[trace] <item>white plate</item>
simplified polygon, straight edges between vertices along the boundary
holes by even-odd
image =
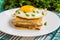
[[[47,25],[46,26],[42,26],[41,29],[42,30],[18,30],[14,28],[10,25],[9,20],[11,20],[11,16],[12,18],[11,14],[15,12],[18,8],[14,9],[13,9],[5,11],[1,13],[0,14],[0,29],[1,31],[6,33],[9,34],[19,36],[38,36],[47,34],[52,32],[56,30],[59,26],[59,19],[57,15],[50,11],[49,10],[47,14],[43,19],[43,23],[46,22],[47,22]]]

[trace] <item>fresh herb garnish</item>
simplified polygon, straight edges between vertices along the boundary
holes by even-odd
[[[26,13],[25,10],[24,13]]]
[[[44,22],[44,26],[48,25],[47,24],[47,22]]]
[[[18,12],[18,10],[15,11]]]
[[[42,12],[42,15],[44,15],[44,12]]]
[[[19,14],[20,14],[19,10],[18,13]]]
[[[35,12],[40,13],[38,11]]]
[[[16,13],[20,14],[19,10],[17,10]]]
[[[32,12],[35,13],[35,11]]]
[[[29,14],[25,14],[27,16],[31,16]]]
[[[35,16],[33,13],[32,16]]]
[[[12,15],[17,15],[15,13]]]

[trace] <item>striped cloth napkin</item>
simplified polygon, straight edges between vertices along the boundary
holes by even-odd
[[[51,33],[46,35],[34,37],[25,37],[15,36],[4,33],[0,31],[0,40],[60,40],[60,26],[58,29]],[[60,17],[60,14],[57,15]]]
[[[0,31],[0,40],[60,40],[60,26],[58,29],[51,33],[46,35],[34,37],[25,37],[15,36],[4,33]],[[4,5],[2,5],[4,1],[0,0],[0,12],[3,11],[3,7],[2,6]],[[57,15],[60,17],[60,14]]]

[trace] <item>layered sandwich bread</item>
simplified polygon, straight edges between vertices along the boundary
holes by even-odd
[[[42,19],[44,16],[45,10],[42,9],[38,10],[40,9],[33,7],[35,6],[28,5],[24,5],[26,6],[23,6],[17,10],[16,11],[13,15],[15,18],[12,19],[12,24],[16,27],[26,29],[36,30],[40,30],[42,26]]]

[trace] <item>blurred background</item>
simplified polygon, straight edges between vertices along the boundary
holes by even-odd
[[[32,5],[36,7],[37,8],[47,8],[49,10],[57,12],[60,12],[60,0],[0,0],[0,12],[4,10],[12,9],[15,8],[20,7],[24,5]]]
[[[0,12],[5,11],[5,10],[9,10],[9,9],[17,8],[23,6],[23,5],[33,5],[34,7],[36,7],[36,8],[46,8],[51,11],[58,12],[60,13],[60,0],[0,0]],[[54,40],[56,38],[56,40],[58,40],[57,38],[59,38],[59,40],[60,40],[60,36],[59,37],[60,33],[57,32],[57,31],[53,32],[53,33],[46,36],[46,40],[47,38],[49,39],[50,38],[49,36],[51,36],[52,35],[52,36],[57,36],[57,37],[54,37]],[[4,40],[2,38],[0,40]],[[60,17],[60,14],[58,16]],[[42,38],[40,37],[39,39]],[[36,38],[37,39],[38,37]],[[55,35],[55,34],[57,34]],[[53,37],[51,39],[53,38]],[[57,13],[58,14],[58,13]],[[59,30],[60,31],[60,30]],[[56,32],[56,33],[55,32]],[[53,35],[54,34],[54,35]],[[5,38],[5,37],[4,38]],[[48,37],[49,37],[49,38]]]

